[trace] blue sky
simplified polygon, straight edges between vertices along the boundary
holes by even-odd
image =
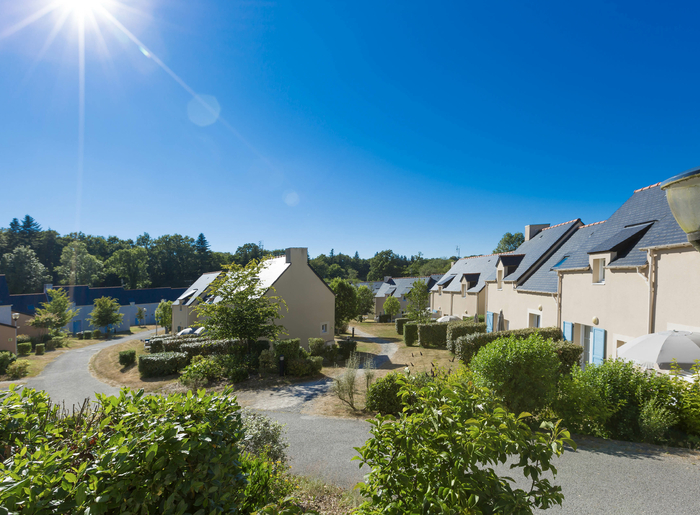
[[[526,223],[558,223],[580,217],[586,224],[606,218],[636,190],[698,165],[700,103],[696,29],[699,14],[697,4],[622,2],[268,2],[220,0],[99,1],[82,12],[70,1],[18,31],[15,25],[52,2],[48,0],[0,1],[0,166],[5,194],[0,207],[0,226],[29,213],[46,228],[135,239],[140,233],[206,235],[214,250],[233,251],[242,243],[262,241],[266,247],[308,246],[312,256],[330,250],[369,257],[381,250],[435,257],[453,255],[458,244],[463,255],[491,252],[504,232],[522,231]],[[79,181],[79,13],[86,12],[84,170]],[[67,18],[49,48],[39,57],[46,40],[63,15]],[[141,50],[101,9],[105,9],[144,46]],[[210,108],[206,109],[186,90],[195,91]],[[158,65],[160,59],[182,83]]]

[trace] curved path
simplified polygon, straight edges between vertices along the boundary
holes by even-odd
[[[579,437],[574,438],[579,444],[578,452],[568,451],[554,463],[559,472],[554,482],[562,486],[565,498],[564,507],[548,510],[556,514],[698,514],[697,494],[700,481],[700,454],[652,446]],[[370,424],[364,421],[304,415],[286,405],[275,407],[272,403],[264,413],[285,424],[293,473],[319,477],[330,483],[350,487],[362,480],[367,468],[360,469],[358,461],[350,461],[357,453],[353,448],[362,446],[369,436]],[[151,333],[144,332],[65,353],[47,366],[39,376],[26,381],[27,386],[46,390],[54,401],[67,404],[79,403],[96,392],[115,394],[119,390],[93,378],[88,369],[90,358],[102,349],[125,341],[143,338]],[[315,398],[324,385],[298,385],[300,402]],[[382,356],[389,356],[396,351],[395,344],[374,340],[382,346]],[[513,472],[504,467],[498,470],[505,476]],[[527,489],[527,482],[519,479],[518,485]],[[275,391],[268,391],[267,396],[276,397]],[[371,338],[362,334],[356,330],[356,335]]]
[[[92,376],[89,370],[89,363],[92,356],[105,348],[128,341],[142,339],[153,334],[155,330],[150,330],[131,335],[114,339],[66,352],[47,365],[45,369],[37,376],[26,380],[25,385],[31,388],[48,392],[53,402],[64,405],[68,409],[74,404],[78,405],[83,403],[86,398],[94,398],[95,393],[118,395],[119,389],[104,383]]]

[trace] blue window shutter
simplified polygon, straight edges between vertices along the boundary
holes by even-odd
[[[563,324],[563,334],[564,340],[571,342],[573,342],[573,323],[564,321]]]
[[[494,313],[490,312],[487,312],[486,317],[486,322],[487,326],[486,330],[488,334],[489,333],[493,332]]]
[[[597,365],[602,364],[605,358],[605,330],[596,328],[593,328],[592,333],[592,362]]]

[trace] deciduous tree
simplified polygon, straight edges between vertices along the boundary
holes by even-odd
[[[45,267],[40,263],[32,249],[24,246],[18,246],[11,252],[4,254],[0,263],[0,271],[5,274],[9,289],[11,293],[16,294],[29,293],[39,291],[45,281],[50,281],[51,279]]]
[[[390,296],[385,300],[383,306],[384,312],[392,316],[396,316],[399,312],[401,307],[399,301],[396,297]]]
[[[411,291],[406,294],[407,306],[407,311],[408,317],[421,323],[427,322],[430,318],[428,310],[430,303],[429,299],[430,293],[425,282],[421,280],[416,280],[413,284]]]
[[[364,315],[366,315],[372,312],[374,307],[374,293],[368,286],[362,286],[357,289],[357,314],[360,318]]]
[[[156,309],[155,314],[155,319],[157,324],[160,325],[170,331],[172,327],[172,301],[168,301],[162,300]]]
[[[127,287],[131,289],[147,287],[149,285],[148,274],[148,254],[147,250],[141,247],[134,247],[134,248],[118,250],[109,259],[106,263],[106,268],[113,273],[126,282]]]
[[[93,327],[101,327],[105,328],[112,325],[120,325],[123,319],[123,314],[119,312],[120,306],[119,302],[115,299],[107,296],[95,299],[93,310],[87,319]]]
[[[345,279],[336,278],[331,281],[329,286],[335,295],[335,320],[336,328],[340,329],[350,321],[357,316],[358,312],[356,289]]]
[[[51,329],[59,329],[64,327],[69,324],[74,317],[78,314],[78,310],[71,309],[71,302],[66,291],[60,288],[46,290],[50,301],[42,303],[40,307],[36,309],[36,316],[38,317],[47,314],[53,315],[56,319],[56,323],[48,328]]]
[[[104,265],[99,259],[89,253],[85,243],[78,241],[73,241],[63,249],[61,256],[61,264],[57,269],[60,277],[63,284],[76,285],[92,285],[99,284],[104,274]]]
[[[504,235],[492,253],[499,253],[515,251],[524,241],[524,234],[519,232],[514,234],[508,232],[504,234]]]

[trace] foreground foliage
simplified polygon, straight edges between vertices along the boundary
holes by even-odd
[[[469,382],[453,382],[448,388],[439,382],[430,382],[417,391],[410,379],[397,376],[396,381],[401,383],[400,395],[404,400],[411,397],[411,410],[406,409],[397,417],[380,415],[371,421],[373,438],[358,450],[362,464],[372,468],[360,490],[368,500],[360,508],[361,513],[369,514],[384,513],[388,514],[421,513],[425,514],[492,513],[531,513],[533,508],[546,508],[563,502],[561,487],[553,485],[541,474],[546,471],[557,472],[551,458],[563,454],[564,444],[575,445],[557,423],[543,422],[540,431],[532,431],[525,421],[529,414],[524,413],[519,416],[507,412],[487,390],[478,388]],[[493,467],[507,462],[509,457],[516,458],[511,467],[532,481],[528,490],[513,487],[511,478],[499,476]]]

